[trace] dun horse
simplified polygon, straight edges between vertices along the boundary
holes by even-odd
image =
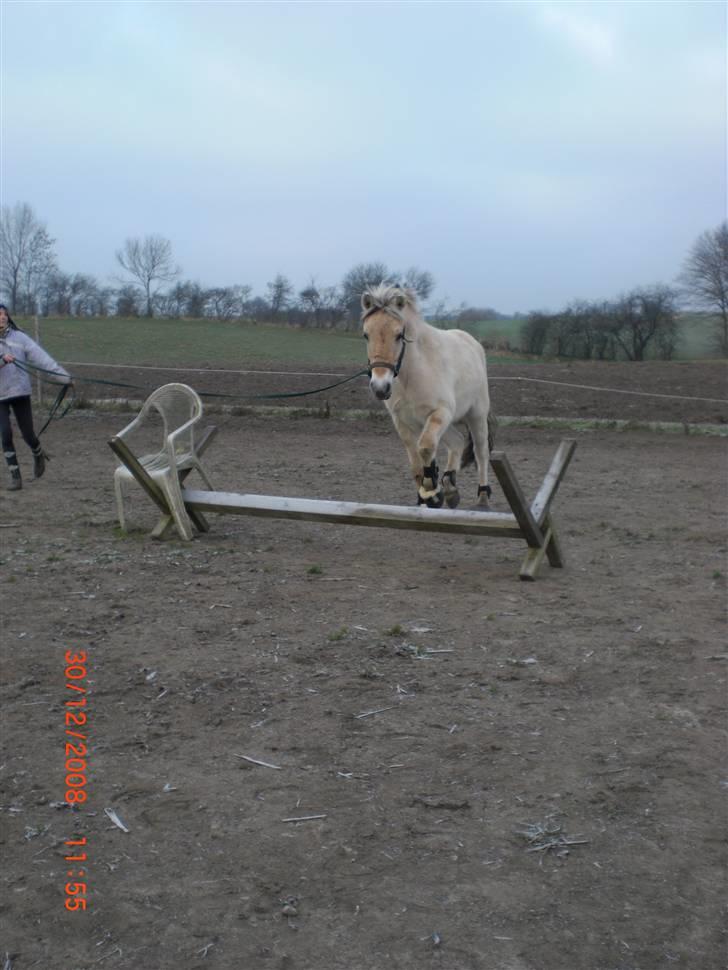
[[[434,508],[457,506],[460,499],[455,474],[475,458],[479,477],[477,505],[487,508],[491,490],[488,482],[489,460],[495,421],[490,412],[486,359],[482,346],[469,334],[461,330],[442,331],[426,323],[419,313],[414,292],[384,283],[365,290],[362,296],[362,322],[368,349],[370,388],[376,398],[384,401],[399,435],[405,446],[418,491],[418,503]],[[446,468],[440,481],[436,455],[441,440],[447,449]]]

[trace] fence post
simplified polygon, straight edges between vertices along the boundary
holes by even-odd
[[[40,373],[37,373],[36,378],[36,393],[38,406],[41,406],[43,398],[42,387],[42,383]],[[36,343],[40,345],[40,339],[39,322],[37,314],[34,317],[34,338]]]

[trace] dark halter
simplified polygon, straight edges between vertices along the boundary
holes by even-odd
[[[369,362],[368,369],[368,375],[371,380],[373,368],[384,368],[392,371],[394,379],[398,376],[402,365],[407,342],[405,329],[403,328],[401,340],[402,340],[402,346],[397,361],[393,364],[389,362],[381,361],[377,361]]]

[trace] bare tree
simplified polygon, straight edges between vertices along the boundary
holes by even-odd
[[[55,269],[55,256],[53,250],[55,240],[50,237],[44,225],[37,219],[31,206],[26,203],[17,203],[14,207],[4,206],[0,212],[0,287],[6,295],[11,312],[35,312],[40,290],[46,278]]]
[[[433,325],[441,329],[446,330],[456,328],[459,320],[464,309],[464,304],[461,304],[456,308],[451,307],[446,296],[435,302],[434,306],[432,306],[427,316],[427,320]]]
[[[411,267],[404,273],[390,270],[383,262],[359,263],[349,270],[342,280],[341,287],[344,302],[348,310],[348,325],[358,327],[361,307],[361,294],[369,286],[374,286],[384,282],[411,288],[422,302],[430,296],[434,286],[434,278],[429,272],[420,270],[416,267]]]
[[[125,271],[132,277],[132,281],[126,280],[121,281],[137,287],[143,291],[146,306],[145,315],[151,318],[154,314],[154,299],[159,289],[158,284],[174,281],[180,274],[180,269],[173,264],[171,242],[158,235],[149,235],[142,240],[135,238],[126,239],[123,249],[116,251],[116,259]]]
[[[682,271],[678,279],[682,283],[684,291],[700,308],[719,314],[715,335],[715,347],[722,356],[728,356],[728,221],[725,221],[715,229],[702,233],[694,243],[687,257]]]
[[[545,353],[548,342],[553,316],[543,311],[532,311],[528,315],[520,331],[521,348],[524,352],[540,356]]]
[[[320,310],[323,321],[323,325],[329,328],[335,328],[345,319],[347,310],[341,290],[336,286],[324,287],[319,291],[320,301]]]
[[[677,329],[676,322],[676,310],[677,294],[675,290],[663,285],[657,285],[652,287],[635,290],[618,300],[611,308],[611,332],[628,359],[638,361],[644,360],[647,347],[651,343],[655,344],[663,357],[671,355],[674,348]]]
[[[268,296],[272,319],[277,318],[281,311],[285,310],[290,304],[294,289],[292,284],[286,277],[279,273],[273,280],[267,284]]]
[[[384,263],[376,262],[360,263],[351,268],[345,275],[341,283],[342,298],[347,309],[347,324],[354,328],[358,327],[361,308],[361,295],[368,286],[374,286],[384,282],[393,282],[396,275],[392,273]]]
[[[117,292],[116,297],[116,316],[123,318],[136,318],[140,316],[139,297],[139,287],[128,283],[121,286]]]
[[[434,288],[435,283],[433,275],[427,271],[422,271],[415,267],[411,267],[401,276],[401,284],[406,287],[413,290],[417,295],[420,301],[426,301]]]
[[[312,321],[314,327],[319,327],[321,323],[320,314],[322,299],[314,277],[311,277],[309,284],[300,291],[298,295],[299,303],[303,314],[305,325]]]
[[[240,319],[243,315],[243,309],[252,292],[252,286],[235,286],[221,287],[210,289],[207,294],[206,315],[219,320],[231,320]]]

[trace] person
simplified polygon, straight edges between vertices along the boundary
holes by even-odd
[[[4,455],[10,472],[9,491],[22,489],[22,479],[14,443],[10,416],[12,411],[23,439],[31,449],[34,465],[34,477],[39,478],[43,475],[48,457],[44,451],[34,430],[31,403],[31,383],[29,374],[14,362],[29,364],[44,369],[43,377],[55,383],[72,385],[72,380],[68,372],[27,335],[15,325],[6,306],[0,303],[0,433]]]

